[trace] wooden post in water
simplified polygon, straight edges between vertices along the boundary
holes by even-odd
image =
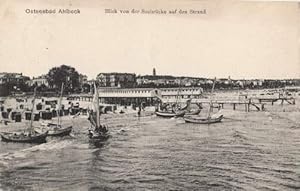
[[[250,111],[250,109],[251,99],[249,99],[249,103],[247,105],[247,109],[249,113]]]
[[[234,102],[233,104],[233,110],[237,109],[236,108],[236,104]]]
[[[264,109],[264,104],[261,104],[261,111],[264,111],[265,107]]]

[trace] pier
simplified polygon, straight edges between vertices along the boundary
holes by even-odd
[[[227,99],[227,100],[220,98],[221,99],[216,99],[216,98],[211,100],[207,99],[192,99],[191,102],[192,104],[201,105],[207,105],[211,104],[212,109],[213,108],[224,109],[225,104],[226,105],[232,107],[233,110],[236,110],[238,105],[242,105],[246,108],[245,109],[246,112],[250,112],[252,107],[253,108],[257,111],[263,111],[265,110],[265,106],[269,104],[270,102],[273,106],[275,102],[280,101],[281,106],[285,103],[293,105],[295,105],[295,98],[291,97],[271,98],[261,98],[255,97],[257,98],[252,97],[254,98],[249,98],[241,100],[236,100],[230,99],[232,100]],[[178,103],[178,100],[164,100],[164,102],[169,103]],[[181,100],[180,102],[182,103],[188,101],[186,100]]]

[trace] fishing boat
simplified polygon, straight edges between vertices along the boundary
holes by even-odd
[[[170,118],[175,117],[183,117],[185,115],[186,111],[181,111],[177,112],[173,111],[159,111],[155,112],[156,115],[160,117]]]
[[[223,115],[220,115],[216,117],[211,115],[213,106],[211,97],[210,96],[209,108],[208,112],[208,116],[206,117],[192,116],[185,116],[184,119],[186,123],[204,124],[209,124],[221,122],[222,118],[223,120]],[[215,79],[212,87],[211,94],[213,94],[214,88],[215,87],[216,77]]]
[[[33,127],[33,120],[34,116],[33,113],[35,100],[36,94],[36,87],[34,90],[34,96],[32,101],[32,105],[31,116],[30,126],[28,130],[23,132],[4,132],[0,133],[1,139],[2,141],[7,142],[29,143],[45,143],[48,135],[48,131],[40,132],[34,130]]]
[[[159,111],[157,107],[157,111],[155,113],[157,116],[167,118],[179,117],[183,117],[186,113],[186,109],[188,108],[190,104],[190,100],[187,101],[187,105],[185,107],[181,108],[180,109],[180,105],[178,103],[179,96],[178,97],[177,95],[176,103],[172,104],[171,108],[167,108],[170,107],[170,104],[166,103],[162,103],[164,104],[160,105],[160,109]],[[156,97],[162,101],[162,98],[159,96]],[[179,95],[179,91],[178,90],[178,95]]]
[[[186,113],[185,116],[192,115],[198,115],[201,111],[201,109],[196,109],[198,110],[191,111]]]
[[[217,117],[203,118],[197,118],[189,116],[185,117],[184,118],[185,122],[188,123],[204,124],[209,124],[221,122],[222,118],[223,120],[223,115],[221,115]]]
[[[61,125],[50,123],[47,124],[48,130],[48,136],[66,136],[70,135],[70,134],[72,131],[72,126],[62,127]]]
[[[42,133],[35,131],[31,131],[33,132],[24,132],[26,133],[21,132],[17,132],[11,133],[7,132],[3,132],[0,134],[2,142],[11,142],[28,143],[44,143],[46,142],[46,138],[48,134],[48,131]]]
[[[94,89],[95,93],[94,94],[93,103],[94,111],[89,111],[89,120],[91,123],[91,127],[88,131],[88,135],[91,141],[100,141],[105,140],[108,138],[109,138],[108,130],[106,126],[100,124],[100,118],[99,101],[99,97],[96,85],[94,82]]]
[[[64,86],[64,84],[63,82],[61,88],[60,97],[58,103],[58,108],[56,112],[57,112],[57,123],[47,123],[43,125],[48,129],[48,136],[60,136],[60,137],[69,135],[70,134],[72,130],[72,126],[63,127],[61,123],[61,118],[60,114],[61,110],[61,105]]]

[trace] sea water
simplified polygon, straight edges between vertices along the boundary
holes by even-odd
[[[74,129],[71,136],[60,138],[48,138],[47,143],[38,145],[0,142],[0,190],[156,190],[295,190],[300,189],[299,179],[300,139],[299,111],[286,109],[284,113],[279,105],[278,111],[250,112],[245,112],[241,109],[236,111],[229,109],[222,111],[225,117],[223,122],[209,125],[187,124],[182,118],[172,119],[165,119],[152,115],[145,117],[136,117],[136,114],[109,114],[101,116],[101,123],[108,124],[111,137],[106,141],[101,143],[89,142],[87,131],[90,125],[85,115],[74,118],[64,117],[63,123],[72,124]],[[1,130],[7,128],[2,125]]]

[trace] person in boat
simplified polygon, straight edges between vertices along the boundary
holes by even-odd
[[[88,120],[90,121],[92,126],[95,127],[95,132],[101,133],[105,133],[108,132],[107,127],[103,125],[100,124],[99,128],[98,126],[97,128],[96,119],[96,115],[92,112],[94,111],[90,110],[88,111],[89,115]]]
[[[99,133],[104,133],[108,132],[107,127],[104,125],[100,125],[99,127],[95,127],[95,131]]]

